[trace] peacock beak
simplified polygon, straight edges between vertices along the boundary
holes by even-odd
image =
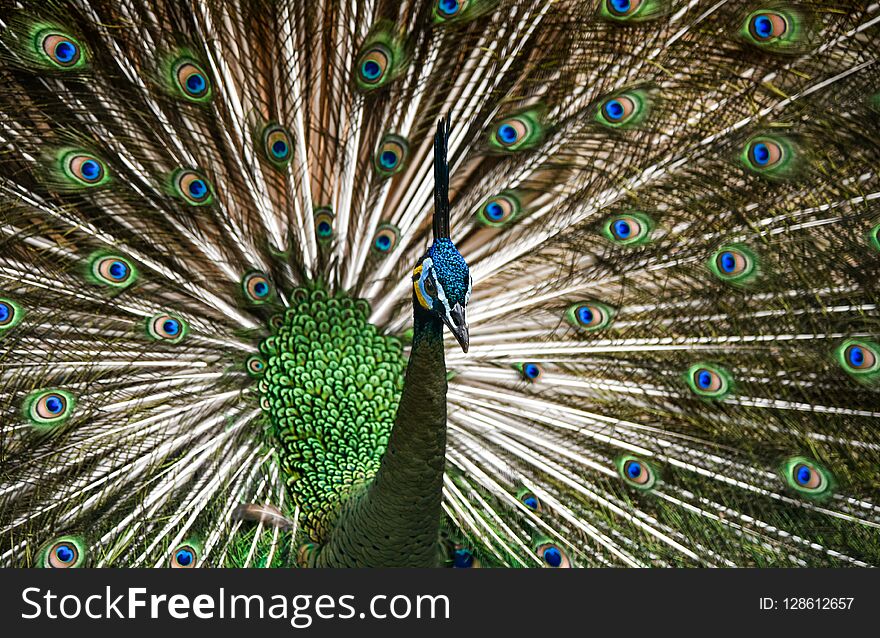
[[[448,315],[443,317],[445,323],[458,342],[464,352],[467,353],[469,345],[469,332],[465,314],[465,309],[457,302]]]

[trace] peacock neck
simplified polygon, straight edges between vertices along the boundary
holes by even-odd
[[[436,564],[446,445],[446,398],[447,386],[443,339],[443,322],[414,303],[414,334],[403,389],[388,446],[374,479],[360,495],[345,502],[335,525],[317,557],[318,566],[353,567],[375,566],[398,567],[430,567]]]

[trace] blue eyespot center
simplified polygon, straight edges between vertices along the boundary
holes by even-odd
[[[389,249],[391,245],[391,239],[386,235],[381,235],[376,238],[376,245],[379,249],[384,251]]]
[[[469,549],[460,549],[455,551],[454,555],[453,564],[455,568],[471,568],[475,560],[472,553]]]
[[[177,335],[180,330],[180,324],[177,320],[171,319],[167,319],[163,324],[163,329],[167,335]]]
[[[768,164],[770,160],[770,151],[766,143],[760,142],[753,146],[752,153],[755,163],[761,166],[764,166]]]
[[[0,303],[0,323],[8,321],[12,314],[11,309],[9,305],[5,303]]]
[[[208,190],[207,185],[202,179],[194,179],[190,184],[188,188],[189,192],[191,196],[197,199],[201,199],[206,195]]]
[[[578,309],[577,313],[579,321],[584,324],[590,324],[594,318],[594,313],[589,307],[583,306]]]
[[[101,177],[102,170],[100,164],[94,160],[84,160],[80,166],[80,171],[83,178],[88,181],[94,181]]]
[[[532,510],[536,510],[538,507],[538,502],[536,497],[530,495],[523,499],[523,504],[527,507]]]
[[[698,373],[697,378],[697,383],[700,388],[705,390],[710,388],[712,384],[713,380],[712,374],[709,371],[703,370]]]
[[[318,225],[318,233],[322,236],[329,236],[332,232],[332,227],[330,223],[326,221],[321,221]]]
[[[58,61],[65,63],[70,62],[74,59],[77,53],[76,45],[69,41],[63,40],[56,45],[55,50],[55,55]]]
[[[634,479],[638,479],[642,472],[642,467],[640,463],[635,461],[629,462],[626,467],[626,473],[629,478]]]
[[[517,131],[511,124],[502,124],[498,130],[498,136],[501,141],[506,144],[511,144],[516,142],[519,136]]]
[[[610,0],[610,3],[614,11],[618,13],[626,13],[630,10],[631,4],[631,0]]]
[[[66,544],[62,544],[55,548],[55,556],[63,563],[68,563],[74,560],[75,556],[75,552],[70,546]]]
[[[456,0],[439,0],[438,4],[438,8],[441,13],[447,16],[453,16],[459,12],[460,8],[460,3]]]
[[[796,481],[801,485],[805,485],[809,483],[811,478],[812,474],[811,470],[805,465],[801,465],[796,471]]]
[[[543,558],[547,564],[553,567],[559,567],[562,563],[562,555],[560,551],[555,547],[549,547],[544,550],[543,554]]]
[[[288,152],[288,146],[283,140],[278,140],[273,143],[272,147],[272,151],[273,155],[277,158],[283,158],[287,156]]]
[[[753,25],[756,34],[760,37],[765,38],[770,37],[773,33],[773,22],[765,15],[760,15],[755,17]]]
[[[255,284],[253,289],[256,296],[261,297],[265,297],[269,291],[269,287],[267,283],[261,281]]]
[[[205,79],[200,73],[192,73],[186,80],[186,84],[187,88],[191,93],[196,94],[202,93],[206,88],[207,84]]]
[[[499,203],[495,202],[491,202],[486,206],[485,211],[487,217],[494,221],[499,221],[503,218],[504,214],[503,207]]]
[[[854,346],[849,349],[848,353],[849,363],[855,367],[859,367],[863,365],[865,361],[865,355],[864,351],[860,346]]]
[[[127,265],[122,262],[117,260],[110,265],[109,272],[112,277],[117,280],[121,280],[125,278],[128,273],[128,269]]]
[[[732,273],[736,269],[737,263],[735,255],[731,252],[728,251],[721,254],[720,261],[721,269],[726,273]]]
[[[540,369],[538,365],[531,363],[524,365],[523,370],[527,378],[532,379],[537,378],[540,374]]]
[[[374,60],[366,60],[362,66],[362,73],[365,78],[369,80],[376,80],[381,76],[382,72],[380,64]]]
[[[194,556],[192,552],[188,550],[183,549],[178,551],[175,555],[175,559],[178,565],[185,567],[190,565],[194,561]]]
[[[620,101],[615,99],[606,103],[605,108],[606,117],[614,121],[620,120],[623,116],[625,112],[624,107]]]
[[[623,220],[616,220],[613,227],[615,235],[620,238],[624,239],[628,238],[631,234],[631,228],[629,223]]]
[[[48,411],[53,414],[58,414],[62,412],[64,408],[64,401],[59,397],[54,395],[46,399],[45,406]]]
[[[398,163],[398,158],[397,154],[392,151],[385,151],[381,153],[380,162],[382,166],[388,169],[392,169],[396,167]]]

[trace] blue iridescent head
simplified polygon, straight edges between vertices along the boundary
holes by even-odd
[[[469,333],[466,318],[466,309],[472,289],[472,280],[467,263],[450,239],[449,220],[447,146],[449,131],[448,121],[440,120],[434,142],[435,196],[435,207],[433,224],[434,242],[423,259],[415,268],[412,275],[414,298],[422,308],[437,315],[446,325],[455,337],[465,353],[468,349]]]

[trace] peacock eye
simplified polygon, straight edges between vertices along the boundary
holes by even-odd
[[[518,500],[527,508],[533,512],[537,513],[541,513],[543,509],[541,502],[535,494],[528,490],[522,490],[518,496]]]
[[[757,261],[754,254],[743,246],[727,246],[715,251],[709,262],[709,267],[716,276],[722,280],[734,283],[748,283],[757,273]]]
[[[862,340],[848,340],[838,348],[838,358],[843,368],[849,373],[863,379],[871,379],[880,373],[880,348],[875,343]]]
[[[170,343],[177,343],[183,339],[186,334],[188,328],[186,323],[181,319],[175,316],[165,313],[161,313],[149,319],[147,323],[147,327],[148,335],[154,339],[166,341]]]
[[[522,374],[523,378],[529,381],[535,381],[539,379],[543,372],[541,367],[535,363],[526,363],[522,365]]]
[[[517,151],[534,145],[541,138],[542,130],[535,113],[530,112],[505,118],[493,128],[490,137],[490,145],[498,151]]]
[[[91,268],[91,272],[94,278],[100,283],[118,287],[123,287],[132,283],[135,278],[135,271],[129,262],[124,258],[117,256],[103,256],[95,259],[92,264]]]
[[[629,91],[608,98],[601,102],[596,115],[596,119],[599,123],[612,128],[617,128],[640,123],[647,114],[647,95],[640,91]]]
[[[197,557],[197,551],[192,545],[182,545],[175,549],[172,553],[169,565],[172,568],[195,568]]]
[[[719,399],[728,394],[731,388],[730,375],[722,368],[713,366],[706,364],[699,363],[691,366],[687,372],[686,379],[693,392],[704,398]]]
[[[645,490],[652,489],[656,483],[657,475],[649,464],[645,461],[636,457],[626,456],[617,460],[618,472],[625,482],[638,489]]]
[[[745,145],[741,158],[742,163],[751,171],[764,175],[770,178],[777,178],[786,174],[791,166],[793,158],[793,150],[788,141],[782,138],[774,138],[762,136],[750,139]]]
[[[244,276],[242,280],[242,289],[247,299],[252,303],[258,304],[263,303],[271,296],[272,290],[272,286],[268,278],[264,273],[258,272],[253,272]]]
[[[42,425],[57,425],[65,421],[71,416],[75,403],[72,394],[59,390],[44,390],[32,394],[26,402],[28,415],[35,424]]]
[[[281,167],[286,165],[291,158],[292,153],[291,148],[291,139],[289,134],[286,129],[277,124],[273,124],[266,127],[263,133],[264,148],[267,158],[275,165]]]
[[[609,325],[613,315],[612,310],[607,306],[594,302],[580,303],[570,306],[566,313],[567,320],[573,325],[579,328],[589,331],[599,330]]]
[[[650,219],[646,216],[635,214],[626,214],[612,217],[606,223],[603,229],[603,234],[610,240],[619,245],[633,245],[643,243],[648,240],[651,227]]]
[[[436,284],[432,276],[428,276],[425,280],[424,286],[427,293],[433,297],[437,295],[437,289]]]
[[[177,192],[184,200],[193,205],[199,206],[207,204],[212,200],[212,191],[209,181],[199,173],[193,170],[179,170],[174,177],[174,185]]]
[[[453,562],[452,567],[461,569],[470,568],[476,568],[480,567],[480,562],[475,557],[470,549],[464,548],[458,548],[453,554]]]
[[[360,81],[369,86],[379,86],[386,78],[392,59],[392,54],[389,48],[382,44],[376,44],[364,52],[360,57],[357,64],[358,74]]]
[[[55,66],[66,69],[74,68],[84,62],[83,49],[76,39],[64,33],[54,31],[42,32],[38,37],[40,49]]]
[[[86,186],[93,186],[98,185],[105,181],[107,174],[106,168],[103,162],[94,156],[85,153],[77,152],[71,152],[64,156],[62,163],[65,174],[76,182]]]
[[[315,213],[315,226],[317,238],[324,241],[331,239],[334,233],[333,222],[334,224],[334,215],[331,209],[324,207],[316,210]]]
[[[19,323],[23,316],[23,312],[17,304],[8,299],[0,299],[0,336],[6,330],[10,329]]]
[[[804,457],[792,457],[783,462],[782,473],[788,485],[796,491],[810,498],[821,498],[829,495],[833,489],[834,483],[832,476],[826,469],[814,461]]]
[[[201,67],[194,62],[189,60],[181,60],[175,66],[174,76],[177,86],[186,98],[196,101],[203,101],[210,98],[211,86],[207,75]]]
[[[378,173],[385,177],[389,177],[399,172],[403,167],[408,154],[408,144],[405,139],[398,136],[390,135],[386,135],[383,139],[376,153],[375,160],[375,167]]]
[[[266,363],[261,357],[255,356],[250,356],[246,362],[246,368],[248,373],[253,377],[260,377],[264,372],[266,367]]]
[[[535,551],[537,556],[541,559],[546,567],[555,568],[570,568],[571,564],[569,559],[565,552],[557,545],[553,543],[543,543],[538,545]]]
[[[788,31],[788,22],[785,16],[781,13],[770,11],[761,11],[751,15],[747,21],[747,26],[749,34],[758,42],[767,42],[782,36]]]
[[[515,219],[520,210],[520,204],[517,198],[511,194],[507,193],[503,193],[490,198],[482,206],[478,214],[478,220],[484,225],[492,227],[500,227]]]
[[[41,566],[45,568],[53,568],[57,569],[76,568],[81,566],[85,557],[85,550],[81,543],[76,539],[72,537],[64,537],[53,542],[44,548],[42,556]]]
[[[383,224],[378,227],[377,232],[374,238],[372,247],[375,252],[381,254],[389,254],[395,247],[399,239],[399,232],[395,226],[388,224]]]

